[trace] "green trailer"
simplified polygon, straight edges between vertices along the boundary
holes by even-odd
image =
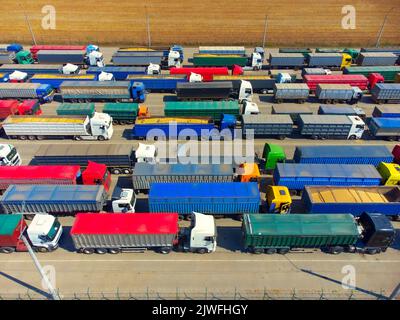
[[[93,103],[62,103],[57,107],[56,111],[57,115],[83,115],[91,117],[94,115],[95,111],[95,104]]]
[[[345,74],[359,74],[368,77],[369,74],[373,73],[377,73],[381,74],[384,78],[386,83],[387,82],[394,82],[395,80],[396,74],[400,72],[400,66],[370,66],[366,67],[360,66],[356,66],[352,67],[346,67],[343,72]]]
[[[170,101],[165,102],[164,112],[165,116],[198,116],[211,117],[217,121],[221,119],[223,114],[229,114],[239,116],[240,110],[239,102],[237,100],[233,101],[190,101],[186,102]]]
[[[255,253],[260,253],[265,252],[270,254],[278,252],[282,254],[288,252],[292,249],[317,248],[333,253],[337,253],[342,252],[343,248],[355,246],[359,238],[358,226],[355,220],[351,214],[249,214],[244,214],[242,223],[243,243],[245,249]]]
[[[232,67],[236,65],[244,67],[248,64],[248,57],[241,55],[228,55],[198,54],[194,54],[194,55],[191,61],[195,66],[204,66],[204,67],[208,66],[213,67],[211,66],[220,67]]]
[[[104,103],[103,113],[109,114],[113,119],[114,124],[133,124],[140,113],[139,109],[141,110],[143,109],[148,110],[146,107],[139,106],[139,103]],[[147,116],[147,110],[146,114],[141,116]]]

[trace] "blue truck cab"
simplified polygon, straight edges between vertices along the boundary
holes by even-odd
[[[17,53],[23,50],[23,46],[21,44],[13,43],[8,45],[7,44],[6,50],[10,52],[14,52]]]
[[[129,89],[130,90],[132,99],[137,102],[142,103],[145,101],[146,97],[146,93],[144,84],[140,82],[132,82]]]
[[[40,102],[45,103],[52,102],[54,97],[54,90],[52,86],[48,84],[42,84],[36,91],[37,95],[37,99],[38,98]]]

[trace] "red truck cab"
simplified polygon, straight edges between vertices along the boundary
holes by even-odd
[[[392,152],[392,156],[393,154],[394,158],[393,162],[399,164],[400,164],[400,145],[396,145],[393,149]]]
[[[97,163],[92,161],[88,161],[88,165],[86,169],[82,172],[82,184],[87,185],[103,185],[107,193],[110,189],[111,185],[111,176],[108,170],[106,165]]]
[[[370,91],[377,83],[384,83],[384,77],[379,73],[370,73],[368,77],[369,83],[369,87]]]
[[[42,110],[41,110],[39,101],[34,99],[30,100],[26,100],[20,103],[18,100],[0,100],[0,119],[5,119],[11,115],[38,115],[42,114]]]

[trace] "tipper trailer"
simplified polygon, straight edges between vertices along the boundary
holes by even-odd
[[[61,85],[63,82],[72,81],[97,81],[98,79],[96,75],[86,74],[71,74],[67,75],[63,74],[45,74],[39,73],[41,74],[35,74],[31,77],[29,81],[32,83],[37,83],[50,85],[53,89],[59,90]]]
[[[400,103],[400,83],[378,83],[373,87],[371,91],[372,99],[377,103],[384,103],[395,102]]]
[[[320,83],[322,84],[317,84],[316,88],[315,95],[321,102],[326,103],[331,103],[335,104],[339,102],[344,102],[352,104],[356,103],[363,97],[363,93],[361,89],[357,87],[353,87],[348,84],[326,84]]]
[[[282,140],[293,133],[293,121],[290,115],[284,114],[276,114],[266,115],[260,114],[262,115],[243,115],[241,119],[241,125],[243,133],[243,137],[247,139],[252,136],[257,137],[276,137]]]
[[[301,83],[274,83],[274,98],[276,103],[281,103],[285,100],[295,100],[299,103],[304,103],[308,99],[310,90],[307,84]]]
[[[33,83],[0,83],[0,99],[38,99],[42,103],[52,102],[54,95],[54,91],[51,86],[47,84]]]
[[[231,114],[239,117],[240,111],[240,107],[239,103],[236,99],[235,101],[171,101],[165,101],[164,112],[165,116],[199,116],[212,117],[215,121],[219,121],[224,114]]]

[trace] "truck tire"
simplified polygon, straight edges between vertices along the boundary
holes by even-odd
[[[74,135],[73,140],[78,141],[82,140],[80,136],[75,136]]]
[[[355,253],[357,250],[358,249],[354,246],[350,246],[346,248],[346,252],[351,253]]]
[[[106,254],[107,253],[107,249],[101,248],[99,248],[95,250],[97,254]]]
[[[161,247],[159,251],[161,254],[169,254],[171,252],[171,248],[169,247]]]
[[[268,90],[266,89],[262,89],[261,92],[263,94],[267,94],[268,92]]]
[[[121,170],[117,168],[115,168],[111,170],[112,174],[118,175],[121,174]]]
[[[37,252],[44,253],[46,253],[50,251],[48,248],[42,247],[35,247],[35,249],[33,249]]]
[[[37,139],[36,138],[34,135],[33,135],[28,135],[27,139],[28,137],[28,140],[32,141]]]
[[[129,169],[123,169],[123,173],[126,174],[130,174],[131,172],[131,170]]]
[[[120,253],[120,249],[118,248],[114,248],[110,249],[107,251],[111,254],[116,254]]]
[[[207,249],[203,248],[199,248],[198,250],[197,248],[197,253],[202,254],[203,254],[207,253]]]
[[[19,139],[24,141],[27,140],[27,136],[23,135],[17,137],[19,138]]]
[[[261,248],[253,248],[252,251],[252,253],[257,254],[261,254],[265,251]]]
[[[102,141],[106,140],[104,136],[98,136],[97,140],[100,141]]]
[[[355,140],[358,138],[354,135],[351,135],[351,137],[350,135],[348,139],[351,140]]]
[[[281,99],[275,99],[275,102],[279,104],[283,102],[283,100]]]
[[[329,253],[336,255],[341,253],[345,250],[342,249],[344,248],[339,246],[333,246],[335,247],[330,247],[329,249]]]
[[[12,247],[2,247],[1,249],[0,247],[0,252],[2,253],[9,254],[15,252],[16,249]]]
[[[288,248],[280,248],[282,249],[278,249],[278,253],[284,255],[288,253],[289,253],[290,249]]]
[[[96,251],[92,248],[83,248],[82,251],[82,253],[87,254],[92,254]]]
[[[283,140],[287,137],[284,135],[279,135],[278,138],[279,140]]]
[[[37,140],[42,141],[40,140],[44,140],[45,137],[41,135],[39,135],[35,138],[37,138]]]
[[[276,254],[277,253],[277,249],[273,248],[268,248],[270,249],[266,249],[265,252],[267,254]]]
[[[378,250],[373,248],[368,248],[370,249],[366,249],[366,253],[372,255],[374,255],[378,253]]]

